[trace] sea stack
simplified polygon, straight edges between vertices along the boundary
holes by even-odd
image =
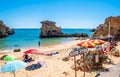
[[[76,33],[70,34],[64,33],[62,32],[62,28],[61,27],[57,27],[56,24],[57,23],[52,21],[46,20],[39,22],[42,24],[41,29],[40,38],[44,38],[57,37],[87,37],[89,36],[85,33]]]
[[[96,29],[96,30],[93,35],[93,37],[97,37],[95,36],[99,37],[100,35],[107,36],[109,32],[109,28],[110,29],[110,35],[115,36],[116,36],[117,39],[120,39],[120,35],[119,37],[120,33],[120,16],[114,17],[111,16],[111,17],[106,18],[104,23],[99,25]],[[109,24],[109,27],[108,26]]]
[[[57,27],[56,24],[57,23],[52,21],[46,20],[39,22],[42,24],[40,36],[41,38],[52,37],[61,37],[63,34],[61,30],[61,27]]]
[[[3,23],[4,22],[0,20],[0,38],[8,37],[9,35],[14,34],[14,29],[10,28]]]

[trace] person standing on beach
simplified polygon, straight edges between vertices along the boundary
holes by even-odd
[[[40,42],[39,40],[38,45],[40,48]]]

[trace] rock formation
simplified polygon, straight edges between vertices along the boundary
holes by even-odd
[[[110,17],[106,18],[105,22],[97,27],[95,33],[94,31],[93,37],[100,36],[100,35],[107,36],[109,32],[109,29],[107,28],[107,24],[111,25],[110,26],[110,35],[117,36],[117,40],[119,38],[120,40],[120,35],[119,37],[120,31],[120,16],[116,16],[118,17]]]
[[[14,33],[14,30],[10,28],[3,23],[4,22],[0,20],[0,38],[7,37],[9,36],[7,35],[10,35]]]
[[[63,35],[63,34],[60,27],[58,27],[55,25],[56,23],[52,21],[45,20],[45,21],[40,22],[42,25],[40,37],[59,37]]]
[[[40,38],[44,38],[48,37],[46,38],[53,37],[81,37],[79,36],[84,37],[88,37],[88,35],[84,33],[79,34],[81,33],[67,34],[62,32],[62,28],[60,27],[58,27],[55,25],[56,23],[52,21],[45,20],[39,23],[43,24],[42,25],[41,29]]]

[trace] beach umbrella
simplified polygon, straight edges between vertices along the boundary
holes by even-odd
[[[3,58],[3,59],[7,61],[11,61],[16,59],[17,58],[13,55],[8,55]]]
[[[24,52],[26,54],[38,54],[42,53],[42,52],[36,49],[29,49]]]
[[[96,46],[95,44],[89,41],[85,40],[86,41],[82,41],[77,45],[84,48],[92,48]],[[86,66],[84,65],[86,65],[85,62],[85,57],[84,59],[85,55],[86,54],[82,53],[83,57],[84,67],[84,77],[85,77]],[[84,51],[85,50],[86,52],[86,49],[83,49],[79,51]]]
[[[105,41],[98,39],[94,39],[96,40],[90,40],[91,42],[97,45],[100,45],[105,43]]]
[[[83,41],[79,43],[78,46],[80,46],[84,48],[92,48],[96,46],[95,44],[89,41]]]
[[[14,76],[15,77],[15,72],[20,69],[24,68],[26,65],[26,63],[22,61],[16,60],[12,61],[7,62],[5,65],[4,64],[1,70],[3,72],[13,72]]]

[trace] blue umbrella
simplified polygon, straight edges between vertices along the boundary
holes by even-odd
[[[15,77],[15,71],[16,71],[25,67],[26,65],[26,63],[22,61],[16,60],[12,61],[10,61],[5,64],[2,68],[1,71],[4,72],[13,72],[14,73],[14,77]]]

